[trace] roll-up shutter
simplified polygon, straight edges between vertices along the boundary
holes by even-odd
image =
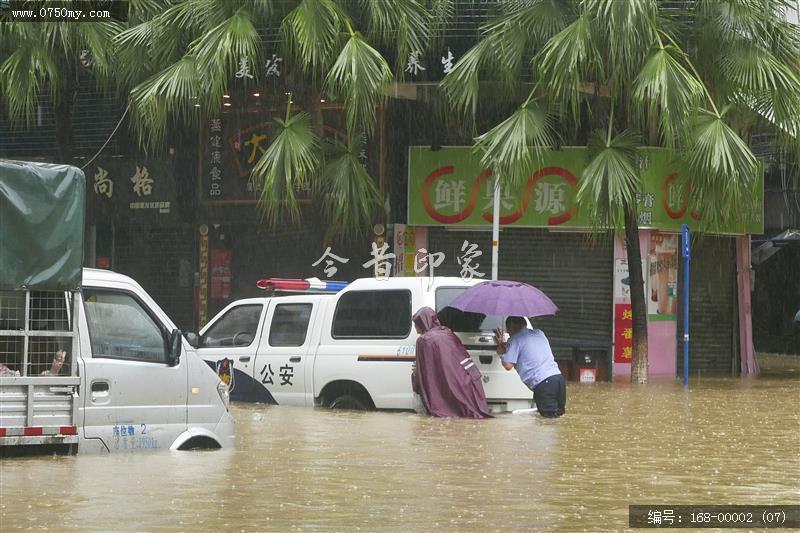
[[[693,246],[690,269],[690,376],[698,373],[727,374],[735,373],[734,361],[738,345],[736,285],[735,239],[728,237],[707,237],[700,238]],[[683,313],[681,296],[679,305],[677,373],[682,376],[683,368]],[[679,295],[683,295],[683,260],[681,262]]]
[[[558,315],[551,317],[539,317],[535,322],[547,335],[557,357],[569,357],[573,346],[610,346],[612,341],[613,265],[613,244],[610,238],[589,241],[586,234],[549,232],[544,230],[508,228],[501,231],[500,244],[499,277],[530,283],[545,292],[559,307]],[[441,228],[431,228],[429,235],[429,249],[446,253],[446,259],[435,273],[442,275],[460,276],[460,267],[455,259],[463,254],[461,249],[464,239],[478,245],[483,254],[477,261],[487,280],[491,276],[491,232],[476,232],[449,231]]]

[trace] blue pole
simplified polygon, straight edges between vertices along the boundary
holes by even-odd
[[[684,287],[683,294],[684,300],[683,305],[684,321],[684,332],[683,341],[684,345],[683,364],[683,381],[685,386],[688,386],[689,374],[689,301],[690,287],[689,283],[690,279],[690,241],[691,237],[688,225],[682,224],[682,256],[684,260]]]

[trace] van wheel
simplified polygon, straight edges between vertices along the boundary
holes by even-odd
[[[331,409],[343,409],[365,411],[369,409],[362,400],[350,394],[346,394],[337,397],[331,401],[330,406]]]

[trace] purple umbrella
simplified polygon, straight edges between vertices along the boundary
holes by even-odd
[[[461,311],[479,313],[486,315],[531,317],[549,315],[554,315],[558,310],[557,306],[540,290],[528,284],[516,281],[498,280],[492,280],[479,283],[467,289],[452,301],[449,305]]]

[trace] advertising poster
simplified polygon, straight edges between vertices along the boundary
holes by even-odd
[[[211,298],[216,299],[226,299],[230,298],[231,290],[231,269],[232,251],[221,249],[211,249],[211,266],[210,270],[211,278]]]
[[[395,260],[394,275],[411,277],[427,275],[425,271],[418,273],[415,270],[415,259],[418,253],[418,249],[427,249],[427,228],[410,226],[403,224],[394,224],[394,246]]]
[[[674,234],[668,234],[657,232],[652,232],[650,237],[649,256],[649,288],[647,302],[649,320],[675,320],[677,311],[678,250],[678,236]]]

